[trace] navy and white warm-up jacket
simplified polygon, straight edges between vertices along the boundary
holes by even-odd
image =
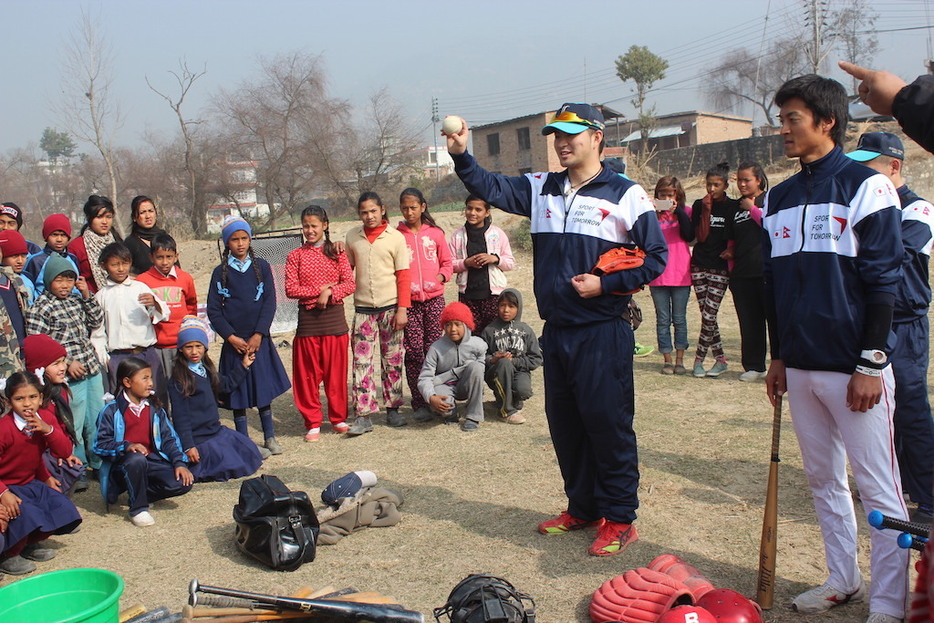
[[[901,205],[901,231],[904,248],[903,265],[903,279],[896,298],[893,322],[908,322],[927,314],[932,297],[929,281],[929,266],[932,243],[934,239],[934,206],[926,200],[920,198],[906,186],[902,186],[897,190]]]
[[[481,168],[470,154],[454,155],[455,171],[470,192],[483,198],[499,209],[530,218],[534,255],[534,290],[540,315],[544,320],[557,326],[583,325],[618,318],[623,314],[631,297],[611,294],[638,290],[663,272],[667,259],[667,248],[651,200],[640,186],[605,167],[599,174],[566,202],[564,191],[567,173],[533,173],[518,177],[509,177],[491,173]],[[601,276],[603,295],[589,299],[581,298],[572,285],[572,277],[591,272],[601,255],[610,249],[633,244],[644,251],[646,256],[642,267]]]
[[[829,154],[814,162],[802,165],[802,170],[770,190],[766,196],[763,223],[763,252],[767,294],[774,309],[775,327],[772,332],[772,358],[782,359],[787,367],[852,373],[858,363],[860,351],[865,348],[867,306],[893,307],[900,281],[903,250],[900,232],[899,199],[887,177],[846,157],[841,149],[835,147]],[[890,331],[885,350],[890,353],[895,337]]]

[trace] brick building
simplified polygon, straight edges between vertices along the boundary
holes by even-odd
[[[660,151],[752,137],[752,120],[748,118],[700,111],[690,111],[669,114],[656,117],[656,126],[649,137],[649,149]],[[628,147],[632,150],[641,149],[642,136],[639,122],[623,120],[616,123],[609,123],[606,132],[608,146]]]
[[[473,144],[471,151],[481,166],[490,171],[507,175],[515,176],[536,171],[560,171],[563,167],[559,164],[553,148],[553,135],[543,136],[540,129],[550,122],[556,111],[552,110],[471,128]],[[607,119],[618,119],[622,114],[606,106],[597,106]],[[607,156],[618,157],[624,155],[624,150],[607,148]]]

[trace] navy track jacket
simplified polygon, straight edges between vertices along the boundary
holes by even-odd
[[[867,304],[893,307],[901,276],[903,249],[900,232],[899,198],[888,178],[846,157],[840,148],[834,148],[828,155],[814,162],[802,165],[802,170],[770,190],[765,199],[763,246],[767,292],[775,307],[776,330],[772,332],[772,357],[784,360],[785,366],[799,369],[837,371],[850,374],[854,371],[863,347]],[[890,331],[886,350],[890,353],[895,337]]]
[[[929,282],[929,266],[932,244],[934,237],[934,205],[919,197],[906,186],[902,186],[897,190],[901,204],[901,230],[904,247],[903,266],[903,280],[898,292],[894,313],[894,322],[907,322],[926,315],[931,302],[932,294]]]
[[[608,294],[612,292],[628,292],[640,289],[664,271],[668,252],[651,200],[640,186],[605,167],[599,174],[566,202],[563,190],[568,173],[531,173],[516,178],[491,173],[482,169],[471,155],[453,155],[456,172],[469,191],[504,211],[529,217],[534,251],[534,290],[540,315],[544,320],[557,326],[583,325],[620,318],[632,297]],[[647,254],[642,267],[601,276],[603,295],[588,299],[581,298],[570,282],[574,276],[591,272],[602,253],[625,244],[634,244]]]

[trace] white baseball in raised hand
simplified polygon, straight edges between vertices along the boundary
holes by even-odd
[[[463,128],[463,123],[461,118],[457,116],[446,116],[442,124],[442,130],[445,135],[457,135]]]

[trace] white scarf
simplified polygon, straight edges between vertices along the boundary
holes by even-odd
[[[97,235],[89,226],[82,236],[84,238],[87,255],[94,280],[98,288],[102,288],[106,282],[108,276],[106,272],[99,264],[99,258],[102,250],[108,245],[116,241],[112,229],[104,236]]]

